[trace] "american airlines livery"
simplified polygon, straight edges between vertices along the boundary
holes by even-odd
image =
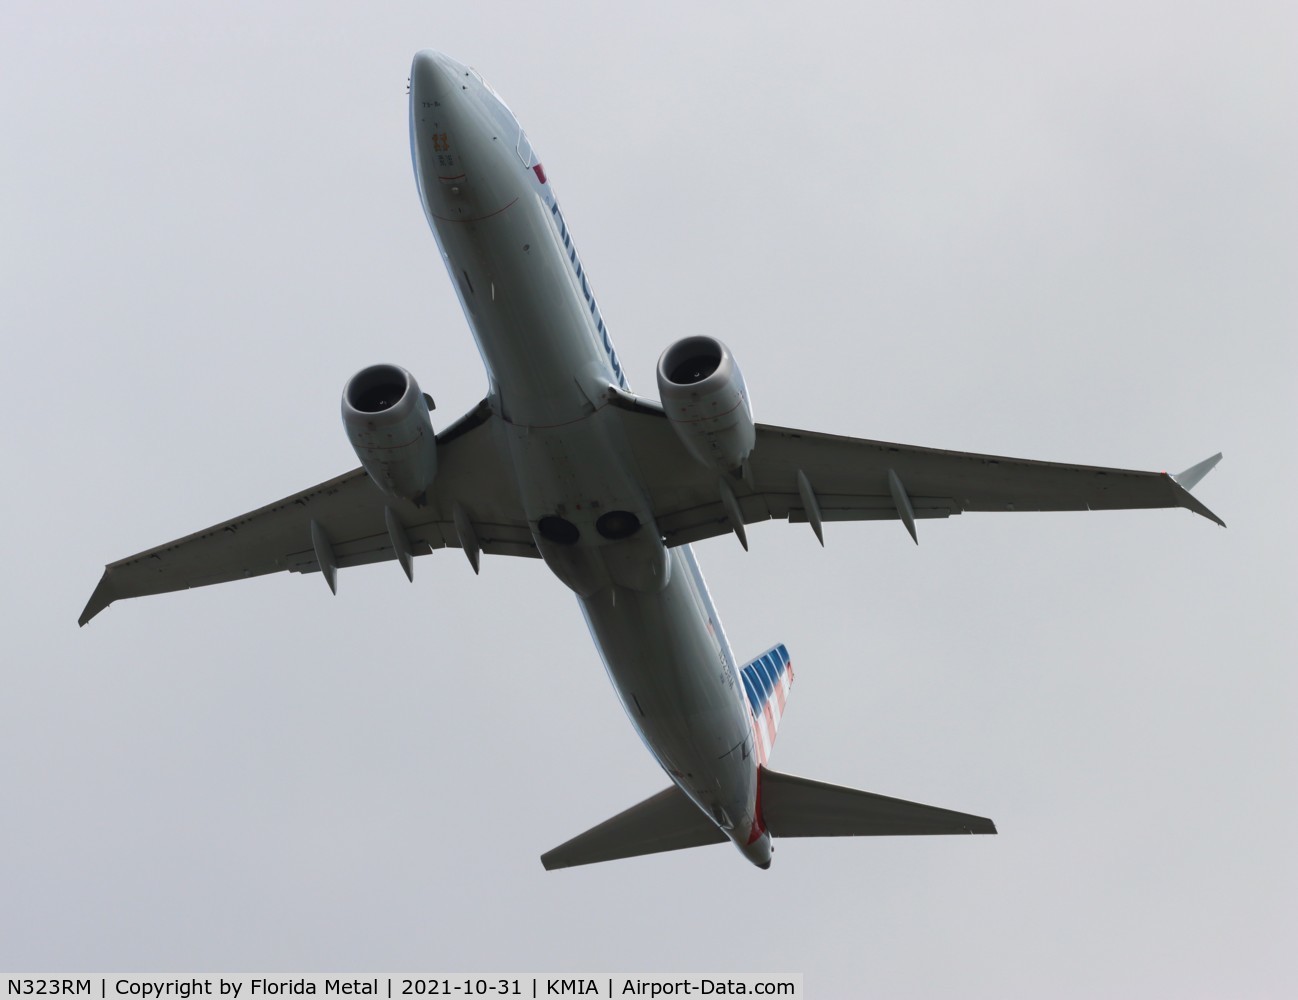
[[[976,511],[1071,510],[1182,507],[1222,524],[1189,490],[1220,460],[1220,453],[1178,475],[1021,460],[856,439],[754,423],[746,384],[729,349],[711,336],[688,336],[665,349],[656,368],[660,402],[632,394],[549,178],[519,122],[478,73],[441,54],[423,50],[412,61],[409,105],[412,158],[419,197],[489,375],[489,394],[473,410],[435,435],[430,418],[432,402],[408,371],[387,363],[363,369],[342,390],[342,422],[362,467],[246,514],[109,565],[79,619],[81,626],[116,600],[202,586],[280,571],[319,572],[335,593],[339,568],[394,559],[412,580],[414,556],[458,546],[477,573],[482,554],[539,557],[576,596],[628,718],[672,782],[663,790],[540,857],[552,869],[730,841],[753,865],[770,867],[773,837],[996,833],[989,819],[778,773],[767,766],[794,676],[791,654],[780,644],[743,663],[734,658],[689,543],[732,532],[747,549],[746,526],[774,518],[806,523],[821,542],[826,521],[899,520],[916,541],[919,520]]]

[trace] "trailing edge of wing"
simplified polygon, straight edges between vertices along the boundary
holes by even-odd
[[[726,842],[726,836],[677,786],[673,785],[540,856],[543,866],[550,870]]]
[[[761,768],[761,808],[765,825],[773,837],[883,836],[967,834],[996,834],[996,827],[990,819],[772,771]]]

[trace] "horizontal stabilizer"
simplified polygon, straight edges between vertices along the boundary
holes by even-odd
[[[767,828],[773,837],[885,836],[955,834],[996,834],[996,827],[990,819],[780,773],[763,768],[761,772],[761,810]]]
[[[543,866],[550,870],[725,842],[728,838],[677,786],[673,785],[540,856]]]

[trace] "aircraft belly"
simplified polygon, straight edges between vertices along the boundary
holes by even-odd
[[[556,426],[578,418],[590,409],[589,401],[612,381],[587,308],[574,284],[568,260],[556,245],[544,205],[532,195],[503,213],[483,222],[465,225],[439,224],[437,234],[482,357],[500,394],[503,414],[509,422],[537,426]]]
[[[504,424],[519,493],[539,550],[552,571],[577,594],[586,598],[612,585],[657,593],[670,579],[671,564],[653,518],[652,507],[634,464],[616,411],[607,406],[597,410],[588,400],[584,417],[554,429]]]
[[[581,601],[587,622],[625,711],[648,748],[682,789],[709,813],[737,826],[748,811],[756,763],[752,753],[751,730],[729,652],[713,625],[681,553],[673,551],[671,581],[660,593],[645,593],[614,587]]]
[[[551,570],[577,594],[610,679],[634,727],[671,778],[756,863],[769,860],[769,839],[756,840],[757,766],[748,704],[736,665],[694,558],[686,546],[668,551],[655,522],[646,485],[623,435],[623,424],[604,404],[607,386],[627,384],[559,207],[517,121],[469,69],[445,57],[426,52],[416,57],[411,78],[411,143],[419,195],[490,377],[492,406],[502,418],[516,484],[538,550]]]
[[[507,108],[487,95],[471,72],[450,60],[418,60],[412,74],[411,141],[418,189],[427,217],[495,387],[508,386],[500,401],[507,420],[532,425],[554,425],[579,417],[584,401],[614,380],[610,359],[603,348],[590,292],[575,268],[575,252],[561,240],[558,212],[552,193],[517,152],[522,130]],[[578,380],[594,380],[579,389]]]

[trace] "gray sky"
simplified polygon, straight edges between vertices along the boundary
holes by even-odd
[[[1292,996],[1298,908],[1295,640],[1298,256],[1298,18],[1289,4],[877,4],[849,16],[840,5],[59,4],[10,1],[0,9],[0,328],[9,418],[0,629],[0,970],[294,971],[299,970],[804,971],[809,996]],[[721,846],[547,875],[537,855],[664,785],[619,709],[571,595],[536,562],[487,558],[479,579],[453,550],[419,561],[413,588],[393,564],[344,572],[336,600],[317,578],[281,577],[116,605],[82,631],[74,625],[104,563],[284,496],[356,465],[337,418],[337,395],[352,372],[378,360],[406,364],[437,399],[439,427],[479,401],[486,379],[413,192],[404,89],[412,52],[435,46],[479,68],[521,117],[555,185],[633,387],[650,394],[657,354],[678,336],[714,333],[737,353],[762,421],[864,436],[1038,458],[1177,471],[1220,449],[1227,458],[1196,492],[1231,525],[1226,532],[1183,511],[969,516],[922,524],[918,549],[898,524],[828,525],[825,551],[805,526],[769,524],[697,548],[738,656],[787,642],[799,675],[772,762],[778,769],[994,817],[1000,837],[782,842],[767,874]]]

